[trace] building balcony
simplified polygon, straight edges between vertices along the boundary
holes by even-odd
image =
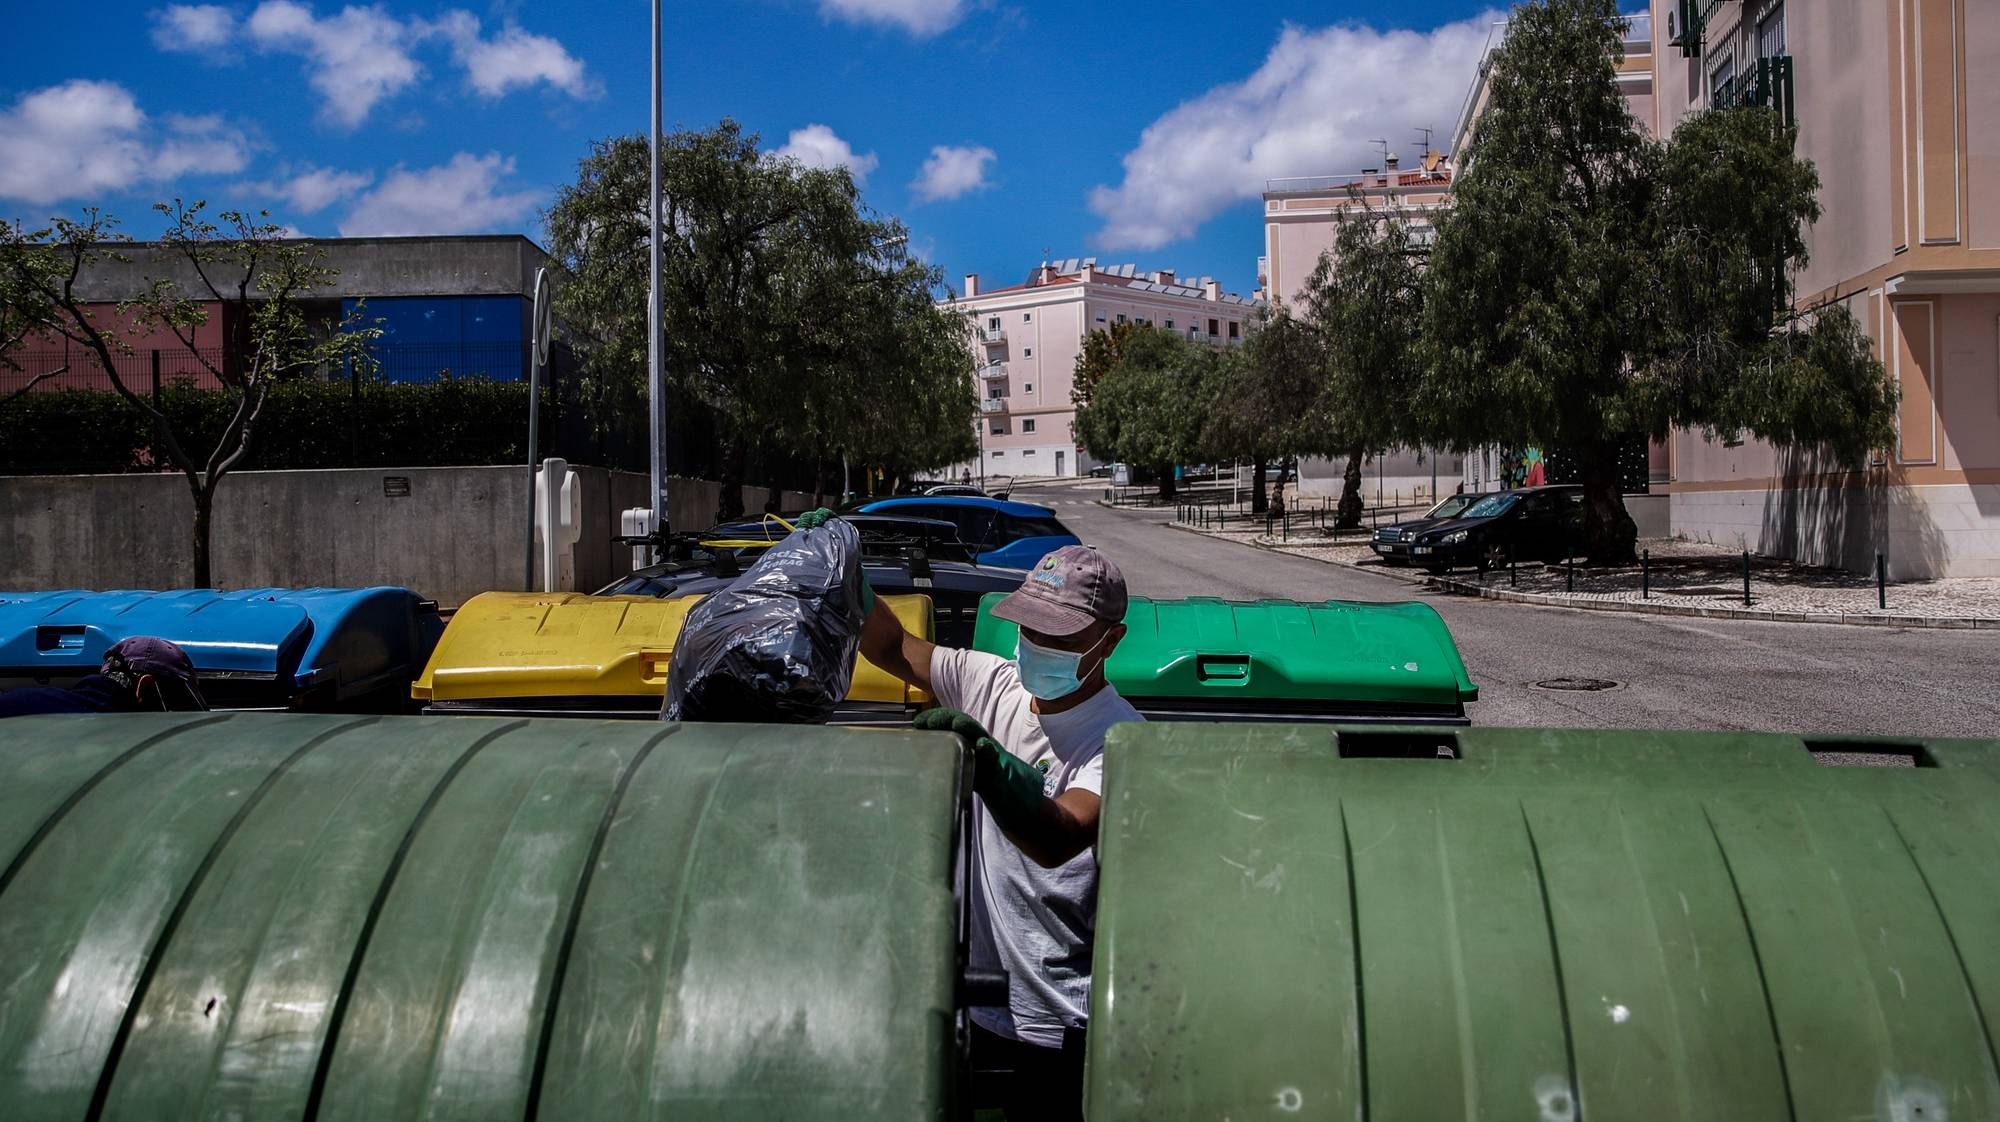
[[[1003,344],[1005,340],[1005,333],[1003,328],[989,327],[983,327],[978,330],[979,341],[984,344],[991,345]]]
[[[987,380],[995,380],[1004,379],[1007,375],[1005,363],[1001,362],[993,362],[980,367],[978,373],[980,378]]]
[[[1006,412],[1006,398],[986,398],[981,401],[981,413],[986,414],[1002,414]]]
[[[1713,91],[1711,101],[1713,108],[1720,109],[1754,106],[1771,108],[1779,113],[1788,128],[1796,124],[1794,95],[1793,60],[1789,55],[1778,55],[1757,60],[1754,65]]]

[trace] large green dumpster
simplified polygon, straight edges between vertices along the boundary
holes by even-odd
[[[1087,1098],[1092,1119],[1873,1119],[1909,1122],[2000,1118],[2000,742],[1813,743],[1791,736],[1483,729],[1417,730],[1157,724],[1114,729],[1108,751]],[[1854,768],[1817,749],[1891,753],[1914,767]]]
[[[940,1118],[949,1105],[958,938],[951,873],[961,763],[948,737],[876,730],[559,721],[243,714],[15,719],[0,723],[0,1119],[612,1119]]]
[[[1435,610],[1425,603],[1267,600],[1239,602],[1207,597],[1167,600],[1133,597],[1124,619],[1128,632],[1104,666],[1107,677],[1149,720],[1264,720],[1467,724],[1464,705],[1479,698],[1449,631]],[[1002,594],[984,596],[975,625],[974,649],[1011,658],[1017,653],[1018,627],[991,614]]]

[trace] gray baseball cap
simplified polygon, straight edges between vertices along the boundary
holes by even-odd
[[[102,668],[107,673],[152,676],[160,686],[162,698],[170,711],[201,711],[209,708],[200,690],[196,670],[190,658],[178,644],[157,637],[139,636],[122,639],[107,649]]]
[[[1092,546],[1074,545],[1059,547],[1038,561],[1020,587],[996,604],[992,615],[1045,635],[1068,636],[1086,629],[1094,622],[1122,623],[1128,604],[1127,584],[1116,564]]]

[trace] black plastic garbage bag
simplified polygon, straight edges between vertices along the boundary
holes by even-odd
[[[729,586],[708,595],[688,613],[672,656],[662,716],[663,720],[824,723],[849,689],[863,622],[863,591],[859,537],[852,525],[836,518],[822,527],[795,531],[773,546]]]

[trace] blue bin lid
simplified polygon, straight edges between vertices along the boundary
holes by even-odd
[[[200,673],[266,676],[297,690],[333,681],[342,696],[369,689],[396,675],[410,679],[427,659],[437,628],[416,619],[423,602],[406,588],[378,587],[361,589],[250,589],[224,592],[208,589],[0,593],[0,669],[29,671],[39,674],[84,674],[98,667],[108,646],[130,636],[149,635],[171,640],[184,648]]]

